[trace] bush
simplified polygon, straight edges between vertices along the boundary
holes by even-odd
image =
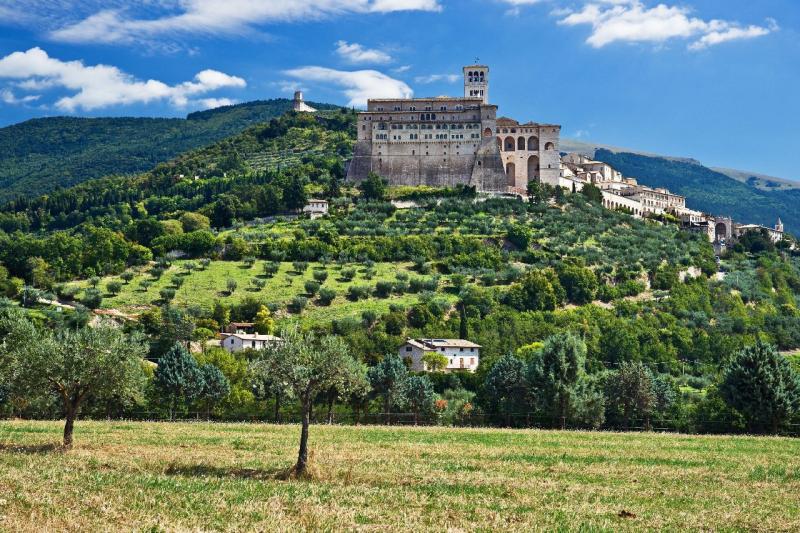
[[[356,274],[356,269],[351,267],[347,267],[349,268],[343,268],[340,273],[341,279],[348,282],[351,281],[355,278]]]
[[[313,276],[314,280],[321,284],[325,282],[328,278],[329,274],[328,274],[327,270],[314,270],[313,272]]]
[[[337,295],[336,291],[332,289],[328,288],[321,288],[319,292],[319,303],[326,306],[331,304]]]
[[[159,291],[160,298],[164,302],[171,302],[174,298],[176,293],[175,289],[169,288],[164,288]]]
[[[308,303],[308,298],[301,296],[295,296],[287,306],[290,312],[297,314],[300,314],[306,307]]]
[[[369,287],[360,285],[353,285],[348,288],[347,295],[348,298],[353,301],[357,301],[362,299],[366,299],[369,295],[370,291]]]
[[[366,310],[361,313],[362,323],[366,328],[370,328],[376,324],[378,320],[378,316],[376,312],[372,310]]]
[[[304,283],[304,287],[307,294],[312,297],[316,295],[320,288],[320,282],[309,280]]]
[[[111,281],[107,283],[106,288],[109,293],[113,295],[118,295],[122,288],[122,283],[118,281]]]
[[[292,263],[293,271],[297,273],[298,274],[303,274],[308,268],[308,263],[303,261],[296,261]]]
[[[389,281],[378,281],[376,284],[375,293],[378,297],[382,298],[386,298],[390,296],[394,289],[394,284]]]
[[[81,300],[82,304],[89,309],[96,309],[100,307],[102,303],[103,298],[102,294],[98,289],[94,288],[90,288],[85,290],[83,296]]]

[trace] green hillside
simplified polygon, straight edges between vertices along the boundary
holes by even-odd
[[[687,197],[687,206],[716,215],[732,216],[736,221],[773,226],[778,217],[782,219],[788,231],[796,233],[800,231],[800,190],[765,191],[693,162],[623,152],[619,153],[604,149],[598,149],[593,157],[610,164],[625,175],[638,178],[640,182],[652,187],[664,187]]]
[[[95,178],[111,175],[126,175],[145,171],[184,152],[207,145],[240,132],[249,126],[281,115],[291,108],[292,102],[284,98],[265,101],[257,101],[189,114],[185,119],[151,118],[92,118],[58,117],[32,120],[0,129],[0,201],[20,196],[34,196],[49,192],[59,187],[67,187]],[[313,104],[320,108],[328,109],[334,107],[321,104]]]

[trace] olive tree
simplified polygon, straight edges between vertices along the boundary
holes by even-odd
[[[141,392],[144,378],[143,358],[147,352],[146,342],[138,335],[128,336],[120,328],[107,324],[102,324],[97,327],[72,330],[39,330],[26,320],[17,320],[5,340],[5,349],[14,354],[17,365],[14,388],[18,393],[31,398],[52,394],[60,400],[66,419],[63,434],[63,444],[66,449],[72,447],[74,424],[85,401],[92,396],[114,395],[118,397],[132,397]]]
[[[306,475],[308,463],[308,443],[311,412],[314,399],[319,394],[327,391],[333,387],[342,387],[360,367],[350,354],[348,347],[341,338],[329,335],[318,336],[311,332],[302,331],[296,326],[285,328],[281,333],[281,342],[272,344],[260,354],[264,370],[276,381],[286,383],[301,406],[302,420],[298,459],[294,469],[295,476]]]

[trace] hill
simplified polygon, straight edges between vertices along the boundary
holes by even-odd
[[[58,439],[59,427],[55,422],[0,422],[0,486],[14,487],[2,499],[3,525],[11,531],[80,530],[383,530],[400,531],[457,530],[558,530],[621,531],[664,530],[742,530],[787,531],[800,529],[800,509],[796,490],[800,461],[800,440],[781,438],[685,436],[651,433],[633,434],[483,429],[311,426],[311,442],[316,480],[282,480],[296,453],[298,429],[294,426],[189,423],[79,422],[76,427],[76,448],[68,454],[45,450]]]
[[[292,108],[292,101],[285,99],[257,101],[189,114],[185,119],[150,118],[91,118],[57,117],[32,120],[0,129],[0,202],[16,197],[45,194],[59,187],[67,187],[95,178],[111,175],[127,175],[146,171],[187,151],[207,145],[236,134],[248,127],[281,115]],[[335,106],[314,103],[319,109],[329,109]]]

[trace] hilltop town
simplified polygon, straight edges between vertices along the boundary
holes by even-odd
[[[729,217],[719,217],[688,208],[685,197],[663,188],[653,188],[641,183],[634,177],[624,176],[610,165],[576,153],[561,154],[559,150],[561,125],[523,122],[498,115],[498,107],[489,101],[490,70],[487,65],[463,66],[463,97],[440,96],[431,98],[393,99],[369,99],[366,111],[359,113],[357,123],[357,141],[348,170],[348,179],[361,183],[372,172],[386,178],[391,185],[424,185],[437,187],[470,186],[483,193],[526,197],[529,181],[580,193],[588,185],[600,188],[603,207],[624,211],[635,217],[675,216],[686,230],[703,233],[719,250],[748,231],[765,231],[771,240],[777,243],[783,239],[784,227],[779,218],[774,227],[736,223]],[[295,94],[294,110],[306,110],[301,94]]]

